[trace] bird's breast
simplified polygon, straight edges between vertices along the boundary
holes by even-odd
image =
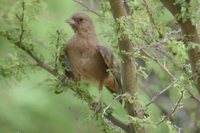
[[[68,49],[68,55],[72,69],[74,75],[80,75],[81,77],[81,79],[85,79],[86,80],[99,82],[104,80],[108,74],[106,70],[107,70],[107,66],[104,61],[101,55],[97,49],[97,45],[91,43],[86,40],[82,41],[79,40],[79,41],[69,47],[72,47]]]

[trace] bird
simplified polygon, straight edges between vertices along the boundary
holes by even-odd
[[[120,83],[119,64],[115,62],[115,57],[112,51],[108,46],[104,45],[101,44],[98,39],[96,34],[94,25],[90,17],[87,15],[83,13],[75,13],[65,21],[70,25],[74,32],[74,34],[71,38],[66,44],[63,51],[64,55],[63,63],[66,68],[67,68],[66,75],[70,78],[71,78],[76,82],[83,80],[97,85],[99,90],[99,101],[96,109],[97,111],[100,107],[100,102],[101,104],[103,86],[105,86],[110,92],[115,93],[119,92],[119,89],[121,85]]]

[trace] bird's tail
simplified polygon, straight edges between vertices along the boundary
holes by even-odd
[[[105,87],[109,89],[108,90],[112,93],[116,93],[119,94],[119,85],[115,78],[113,77],[115,76],[110,75],[105,79],[104,83]]]

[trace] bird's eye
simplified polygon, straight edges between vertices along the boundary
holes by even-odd
[[[82,22],[83,20],[83,18],[79,18],[79,21]]]

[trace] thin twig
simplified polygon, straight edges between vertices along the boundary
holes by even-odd
[[[180,28],[179,30],[172,31],[166,34],[159,42],[155,42],[149,43],[146,41],[147,44],[141,46],[135,47],[134,46],[134,51],[138,51],[138,50],[142,51],[145,55],[152,59],[160,65],[162,69],[166,71],[170,77],[172,77],[174,81],[176,79],[169,71],[167,68],[162,65],[158,59],[159,58],[154,57],[151,55],[145,50],[144,49],[148,47],[154,47],[154,49],[155,49],[161,53],[169,59],[170,59],[170,60],[174,65],[176,67],[186,74],[187,75],[191,74],[185,69],[175,62],[172,57],[171,57],[164,51],[159,48],[160,47],[165,44],[166,44],[169,39],[169,38],[171,35],[176,33],[177,34],[181,32]],[[141,37],[136,34],[135,35],[141,39],[143,38]]]
[[[56,46],[55,59],[55,69],[57,69],[58,65],[58,59],[60,51],[59,50],[60,36],[60,31],[58,30],[56,32],[57,34],[57,38],[55,48]]]
[[[179,100],[178,100],[173,109],[168,115],[164,116],[162,120],[156,123],[156,125],[158,125],[165,121],[166,119],[171,117],[176,111],[180,105],[182,99],[183,99],[184,92],[182,89],[181,94]]]
[[[47,64],[42,61],[38,56],[33,53],[32,49],[29,48],[24,45],[22,40],[23,40],[25,30],[24,27],[24,23],[23,25],[24,21],[25,13],[24,14],[25,8],[25,2],[22,2],[22,14],[20,18],[17,14],[16,16],[20,23],[21,27],[21,32],[19,36],[19,40],[20,41],[16,42],[13,43],[13,40],[11,36],[6,34],[5,37],[11,42],[16,46],[22,50],[35,60],[35,61],[37,64],[39,66],[43,68],[53,75],[55,76],[59,76],[58,72],[53,69]],[[31,43],[30,45],[32,45]]]
[[[15,43],[15,45],[25,52],[36,61],[37,65],[43,68],[53,75],[57,77],[58,75],[59,77],[59,73],[56,71],[51,67],[47,64],[42,61],[39,57],[32,53],[32,50],[31,50],[23,45],[19,43]]]
[[[175,76],[168,70],[169,69],[165,67],[167,66],[162,65],[157,57],[153,56],[145,50],[143,49],[139,50],[145,55],[155,61],[168,75],[175,81],[177,80]],[[183,72],[187,75],[191,75],[190,74],[184,67],[182,67],[178,64],[172,59],[170,61],[172,62],[174,66]]]
[[[147,50],[141,49],[142,54],[143,53],[148,57],[155,61],[167,74],[175,81],[177,80],[173,75],[170,71],[169,73],[169,70],[163,65],[162,65],[158,59],[159,58],[154,57],[151,55],[149,55],[151,54],[146,51]]]
[[[160,37],[162,37],[162,35],[158,28],[157,27],[155,21],[153,17],[153,15],[146,0],[143,0],[145,8],[146,8],[147,12],[148,16],[149,14],[149,19],[152,26],[152,30],[156,29],[159,34]]]
[[[20,17],[17,13],[16,16],[20,23],[21,31],[19,38],[19,42],[22,43],[22,41],[24,34],[25,31],[24,26],[24,20],[25,12],[24,14],[25,10],[25,2],[22,2],[22,13]]]
[[[176,80],[170,84],[156,95],[154,96],[146,106],[148,106],[154,102],[157,98],[168,90],[176,83],[179,81],[177,80]]]
[[[124,0],[124,6],[126,10],[128,15],[131,15],[132,14],[132,10],[131,12],[130,8],[128,4],[128,0]]]
[[[100,14],[93,9],[87,5],[81,0],[75,0],[73,1],[79,4],[85,8],[89,11],[93,13],[98,16],[102,16]]]
[[[157,47],[162,46],[166,44],[167,44],[167,43],[172,35],[177,34],[181,32],[180,28],[179,30],[174,30],[167,33],[165,35],[161,40],[160,38],[160,41],[151,42],[151,43],[143,37],[139,35],[136,33],[133,34],[133,35],[142,40],[146,43],[145,44],[135,47],[134,46],[134,51],[138,51],[145,48],[150,47]],[[175,38],[178,39],[180,38]]]
[[[158,47],[154,49],[163,55],[164,56],[168,58],[166,59],[173,60],[173,56],[172,58],[163,48],[158,46]]]
[[[112,99],[112,101],[103,109],[102,116],[101,116],[103,119],[106,124],[107,122],[107,125],[111,125],[110,126],[115,128],[112,129],[118,129],[116,128],[117,124],[123,125],[122,124],[123,123],[119,121],[114,123],[112,122],[111,124],[110,121],[108,121],[107,117],[108,119],[108,114],[110,113],[107,113],[107,111],[110,107],[111,109],[112,104],[123,95],[120,95],[122,94],[118,95]],[[122,129],[126,131],[128,129],[128,125],[124,125],[125,126],[121,126]]]
[[[195,96],[189,89],[186,89],[187,91],[190,95],[192,99],[193,99],[200,104],[200,99]]]
[[[155,27],[156,29],[156,25],[155,22],[153,18],[152,12],[151,12],[147,2],[146,0],[143,0],[144,4],[145,7],[149,16],[150,21],[152,25],[153,30]]]
[[[103,109],[102,117],[104,117],[106,113],[106,112],[110,107],[111,109],[111,107],[115,100],[116,101],[119,97],[120,99],[121,95],[117,95],[119,96],[114,97],[110,103]]]
[[[174,126],[178,131],[178,133],[181,133],[182,132],[182,128],[177,126],[178,125],[174,125]]]

